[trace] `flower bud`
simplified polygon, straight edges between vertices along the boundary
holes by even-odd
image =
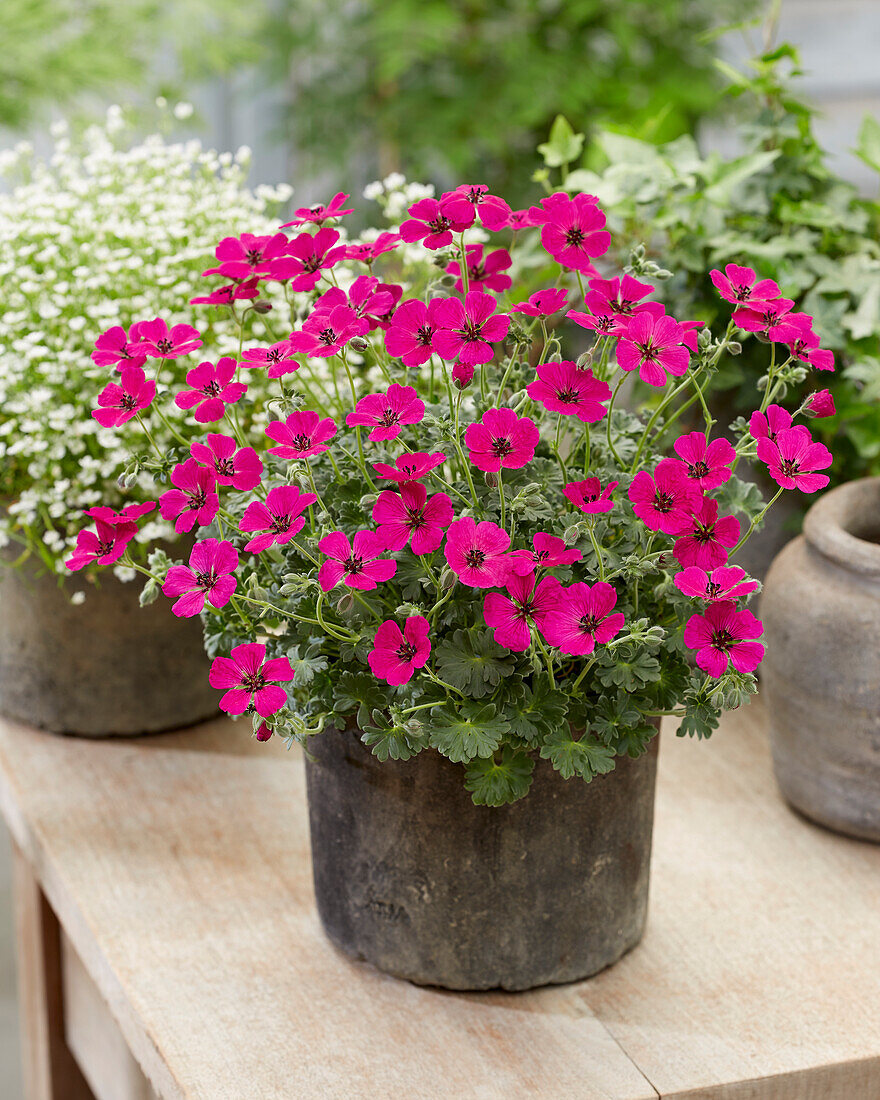
[[[454,367],[452,373],[452,378],[455,385],[459,390],[464,390],[469,386],[473,378],[474,372],[474,367],[457,362]]]
[[[584,369],[591,366],[593,359],[592,350],[588,350],[580,355],[576,361],[577,368]]]
[[[457,576],[451,569],[447,567],[442,572],[440,576],[440,584],[442,589],[449,590],[453,588],[457,582]]]
[[[486,472],[484,475],[485,484],[491,489],[497,488],[498,484],[498,474],[491,472]]]
[[[254,312],[262,315],[267,314],[272,311],[273,307],[270,302],[262,299],[259,299],[254,302],[251,307]]]
[[[742,343],[735,341],[727,344],[727,350],[729,354],[733,356],[737,356],[741,354],[742,350]]]
[[[365,351],[370,347],[369,342],[362,337],[356,336],[349,341],[349,345],[355,350],[359,352]]]
[[[354,603],[354,596],[349,592],[345,592],[337,599],[335,606],[337,613],[341,615],[345,615],[349,613],[353,607]]]
[[[264,721],[256,731],[255,736],[257,741],[262,742],[268,741],[273,735],[273,730]]]
[[[814,392],[808,399],[804,407],[805,414],[812,417],[821,418],[835,415],[836,411],[832,395],[828,389]]]
[[[456,281],[456,277],[451,274],[444,274],[438,281],[439,286],[445,289],[450,289],[454,288]]]

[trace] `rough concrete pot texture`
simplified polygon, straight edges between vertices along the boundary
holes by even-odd
[[[839,486],[816,501],[805,518],[803,535],[791,542],[774,561],[760,603],[768,652],[762,666],[762,692],[767,702],[775,773],[781,791],[790,804],[813,821],[852,836],[880,842],[880,478],[867,478]]]
[[[515,803],[499,807],[475,806],[464,786],[464,768],[429,749],[408,761],[378,761],[350,729],[327,731],[310,742],[307,781],[314,879],[318,909],[327,937],[348,956],[415,983],[457,990],[524,989],[585,978],[609,966],[640,941],[646,922],[658,737],[643,758],[620,758],[614,771],[587,784],[577,777],[565,781],[545,760],[537,761],[529,794]]]
[[[188,725],[216,715],[219,695],[208,683],[209,662],[204,652],[201,619],[176,619],[163,595],[145,609],[139,606],[140,583],[120,583],[109,569],[101,574],[99,585],[66,579],[60,588],[56,577],[27,563],[15,569],[0,561],[0,714],[50,731],[93,737],[126,736],[157,732]],[[70,604],[71,593],[84,589],[86,601],[79,605]]]

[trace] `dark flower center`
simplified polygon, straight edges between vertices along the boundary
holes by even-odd
[[[110,541],[109,543],[99,541],[98,546],[99,556],[103,556],[111,552],[114,547],[114,541]]]
[[[600,621],[594,614],[589,614],[582,617],[579,621],[579,626],[583,632],[593,634],[596,630]]]
[[[251,249],[246,252],[246,260],[250,265],[254,266],[261,262],[262,258],[262,252],[258,249]]]
[[[484,552],[475,548],[473,548],[465,552],[464,557],[466,565],[471,568],[478,568],[485,563],[486,557]]]
[[[233,476],[235,472],[233,460],[229,458],[218,458],[215,463],[215,468],[218,475],[229,477]]]
[[[378,425],[385,427],[392,427],[400,423],[400,415],[391,408],[386,408],[378,420]]]
[[[220,394],[222,387],[215,379],[205,384],[201,391],[208,397],[218,396]]]
[[[267,352],[267,362],[272,363],[277,363],[283,360],[284,356],[284,352],[281,349],[273,348]]]
[[[410,642],[404,641],[398,649],[397,648],[396,654],[399,660],[405,663],[412,661],[416,654],[416,647]]]
[[[333,345],[337,341],[338,337],[334,330],[329,327],[321,331],[319,335],[319,340],[327,346]]]
[[[217,579],[215,574],[212,569],[210,572],[196,574],[196,582],[197,586],[205,591],[210,591],[213,587]]]
[[[648,361],[654,362],[658,356],[659,350],[650,341],[643,344],[636,344],[643,358]]]
[[[120,401],[120,407],[127,410],[134,410],[137,406],[137,400],[134,395],[124,394]]]
[[[732,634],[726,629],[719,629],[713,632],[712,639],[712,643],[715,648],[726,650],[733,644],[735,640]]]
[[[477,206],[485,193],[485,190],[478,187],[470,187],[465,196],[468,201]]]
[[[574,389],[557,391],[557,398],[560,402],[572,404],[576,404],[579,400],[579,392]]]
[[[508,455],[512,452],[513,448],[512,444],[509,438],[505,437],[500,437],[492,439],[492,454],[496,457],[504,457]]]
[[[743,285],[735,287],[734,292],[734,296],[736,300],[741,302],[746,301],[751,297],[751,287]]]
[[[708,464],[704,461],[701,460],[689,466],[689,475],[693,478],[701,478],[707,476],[710,472]]]
[[[655,493],[654,502],[655,510],[664,514],[670,512],[674,506],[674,497],[670,494],[659,490]]]
[[[343,563],[346,569],[347,573],[354,575],[360,573],[363,568],[363,558],[353,555],[352,555]]]
[[[717,582],[709,581],[706,588],[706,593],[709,597],[714,598],[718,596],[722,591],[722,585]]]
[[[549,551],[545,550],[533,552],[532,557],[536,563],[542,563],[549,559]]]
[[[304,451],[310,449],[312,442],[311,437],[303,434],[292,436],[292,443],[295,448],[300,451]]]
[[[314,254],[303,261],[302,260],[303,272],[309,274],[314,273],[320,270],[322,262],[322,258]]]
[[[429,326],[426,325],[418,329],[415,335],[418,343],[422,346],[430,346],[432,339],[434,330]]]
[[[165,354],[169,353],[173,348],[173,341],[168,338],[163,338],[156,342],[157,349],[160,353]]]
[[[578,246],[582,244],[586,236],[580,227],[574,226],[567,230],[565,234],[565,241],[571,246]]]
[[[714,525],[708,524],[695,523],[693,537],[699,542],[703,544],[709,543],[714,538]]]
[[[482,262],[475,262],[468,265],[469,273],[471,280],[479,282],[483,280],[486,277],[485,266]]]
[[[189,510],[198,510],[205,506],[206,502],[206,491],[200,488],[193,490],[189,490],[187,494],[189,498],[189,502],[188,506]]]
[[[800,471],[799,463],[793,459],[785,459],[780,462],[780,469],[783,474],[788,477],[795,477]]]
[[[241,682],[241,686],[251,692],[256,692],[266,686],[266,681],[261,671],[250,674],[243,674]]]
[[[438,214],[433,220],[429,220],[426,224],[433,234],[441,234],[447,231],[451,225],[451,221],[443,215]]]
[[[481,339],[481,330],[482,326],[469,319],[465,321],[463,328],[460,333],[466,341],[476,341]]]
[[[421,529],[427,525],[424,515],[420,509],[414,508],[407,508],[406,512],[408,519],[408,525],[411,530]]]
[[[270,529],[273,533],[278,534],[284,533],[290,529],[292,518],[289,513],[274,516]]]

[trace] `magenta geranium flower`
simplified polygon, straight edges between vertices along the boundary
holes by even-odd
[[[386,392],[367,395],[358,401],[355,411],[347,415],[346,422],[349,426],[368,426],[372,428],[368,437],[370,441],[390,440],[396,438],[404,425],[418,423],[423,419],[425,410],[424,402],[418,397],[414,387],[392,383]]]
[[[596,378],[591,369],[579,369],[575,362],[564,360],[557,362],[546,362],[536,367],[537,379],[526,387],[528,395],[551,411],[578,417],[582,422],[595,423],[607,414],[607,409],[603,403],[611,398],[611,388],[607,383]]]
[[[570,483],[564,487],[564,495],[579,510],[587,514],[598,514],[610,512],[614,504],[611,498],[612,491],[620,484],[616,481],[610,482],[602,489],[599,477],[590,477],[582,481]]]
[[[646,470],[638,472],[630,485],[629,496],[635,514],[652,530],[677,535],[689,527],[693,512],[700,507],[702,493],[698,486],[688,477],[685,464],[673,459],[663,459],[658,465],[652,477]]]
[[[401,242],[401,235],[397,232],[381,232],[375,241],[357,243],[346,246],[345,259],[355,260],[370,265],[381,255],[398,247]]]
[[[178,597],[172,607],[172,612],[179,617],[192,617],[202,612],[206,601],[216,608],[221,608],[228,603],[237,586],[237,581],[233,574],[239,563],[238,553],[231,543],[211,538],[197,542],[190,553],[189,566],[174,565],[170,567],[163,586],[163,593],[169,597]]]
[[[403,631],[394,620],[385,620],[378,628],[374,636],[374,646],[368,657],[368,662],[375,677],[395,686],[408,682],[416,671],[425,665],[430,655],[429,626],[428,620],[420,615],[407,617]]]
[[[474,375],[475,369],[473,365],[466,365],[459,360],[454,365],[451,375],[454,385],[460,390],[466,389],[472,381]]]
[[[204,275],[218,274],[233,280],[246,280],[255,276],[267,277],[271,274],[274,263],[283,257],[288,244],[288,237],[280,232],[273,235],[259,236],[245,232],[239,237],[224,237],[215,248],[215,257],[220,263],[215,267],[204,271]]]
[[[533,537],[533,550],[522,549],[511,551],[508,557],[510,567],[518,576],[527,576],[539,569],[549,569],[570,564],[581,559],[582,555],[579,549],[568,547],[564,539],[539,531]]]
[[[563,309],[567,303],[568,293],[565,289],[552,288],[539,291],[531,295],[527,301],[518,303],[511,308],[511,313],[519,313],[538,318],[546,318]]]
[[[140,411],[148,407],[155,397],[156,385],[155,381],[147,381],[143,369],[137,366],[122,366],[120,373],[120,383],[109,382],[97,397],[98,408],[92,411],[91,416],[104,427],[117,427],[136,417]]]
[[[780,291],[778,285],[771,279],[758,279],[756,273],[753,269],[732,264],[727,264],[723,273],[717,269],[710,272],[711,279],[722,298],[737,305],[753,301],[763,302],[778,298]]]
[[[211,433],[207,437],[207,443],[193,442],[190,447],[190,453],[199,463],[212,469],[219,484],[229,486],[241,491],[247,491],[256,487],[260,482],[264,465],[252,447],[237,448],[236,440],[229,436]]]
[[[466,250],[469,290],[482,292],[487,291],[502,293],[512,285],[511,277],[503,273],[513,264],[508,250],[498,249],[490,253],[484,258],[483,244],[466,245]],[[456,276],[455,289],[461,293],[464,288],[459,262],[455,259],[446,268],[446,273]]]
[[[318,204],[312,207],[306,207],[295,209],[293,220],[283,224],[280,228],[297,227],[310,223],[321,226],[323,222],[334,218],[338,218],[353,212],[353,208],[343,209],[351,196],[339,191],[328,204]]]
[[[444,193],[440,201],[440,211],[456,225],[467,227],[473,224],[478,212],[483,226],[490,231],[498,231],[507,227],[511,213],[509,205],[501,198],[490,194],[487,185],[460,185],[453,191]]]
[[[757,589],[758,582],[746,579],[746,571],[737,566],[721,566],[709,572],[696,566],[690,566],[677,573],[673,579],[677,588],[686,596],[708,602],[723,600],[735,601],[748,595]]]
[[[137,521],[156,507],[154,501],[138,505],[127,505],[120,514],[105,506],[99,506],[86,510],[85,514],[95,521],[96,531],[83,530],[78,533],[74,552],[64,563],[70,571],[78,571],[90,564],[107,565],[118,560],[137,531]]]
[[[726,563],[729,549],[737,544],[740,534],[740,523],[733,515],[718,517],[718,501],[706,496],[690,518],[688,527],[676,532],[682,536],[676,539],[673,554],[683,567],[695,566],[707,570],[712,570]]]
[[[266,367],[268,378],[278,378],[299,369],[300,364],[292,359],[295,353],[289,338],[267,346],[258,346],[244,350],[242,360],[255,367]]]
[[[519,469],[532,460],[540,437],[538,428],[530,418],[518,416],[511,408],[489,408],[479,422],[470,424],[465,432],[465,444],[468,448],[470,461],[479,469],[489,472],[497,472],[502,468]]]
[[[339,231],[328,228],[322,228],[313,234],[306,232],[300,233],[288,243],[285,256],[273,264],[272,271],[273,277],[280,280],[290,279],[289,288],[294,291],[310,291],[315,288],[321,276],[321,272],[331,268],[345,256],[345,246],[337,244],[340,239]]]
[[[248,643],[234,647],[229,658],[214,658],[209,675],[209,682],[212,687],[226,691],[219,703],[220,709],[232,715],[242,714],[252,708],[262,717],[268,717],[282,708],[287,703],[287,693],[279,684],[293,681],[294,671],[285,657],[266,660],[266,645],[259,643]]]
[[[597,644],[607,644],[623,627],[626,618],[621,612],[612,613],[617,601],[617,593],[613,586],[605,582],[598,582],[592,586],[579,582],[564,588],[555,578],[547,578],[555,585],[556,609],[548,613],[543,623],[543,632],[548,641],[564,653],[576,656],[591,654]]]
[[[219,499],[216,489],[216,477],[213,469],[201,465],[191,456],[182,463],[177,464],[171,472],[170,479],[174,488],[168,490],[159,497],[159,504],[162,517],[167,520],[174,520],[176,533],[189,532],[196,526],[205,526],[211,523],[219,510]]]
[[[544,209],[546,215],[541,232],[541,241],[544,248],[560,265],[590,274],[596,274],[591,260],[604,254],[610,246],[611,236],[604,228],[607,219],[592,197],[581,194],[565,201],[556,202]]]
[[[347,586],[361,590],[372,590],[380,583],[388,580],[396,574],[397,562],[380,556],[386,551],[385,541],[378,533],[368,530],[359,530],[351,542],[342,531],[335,531],[322,538],[317,547],[328,559],[321,564],[318,579],[322,591],[327,592],[341,581]]]
[[[814,417],[823,418],[835,415],[836,411],[832,395],[828,389],[814,392],[808,399],[805,407]]]
[[[361,336],[369,331],[369,323],[365,318],[358,317],[354,309],[344,305],[340,305],[328,311],[318,310],[311,313],[303,324],[302,330],[292,333],[289,339],[291,351],[313,357],[326,357],[338,354],[349,340],[356,336]]]
[[[187,324],[176,324],[170,329],[164,320],[157,318],[151,321],[139,322],[136,327],[140,348],[149,356],[166,359],[179,357],[188,354],[202,346],[202,338],[197,329]]]
[[[788,313],[779,323],[768,330],[768,338],[772,341],[787,343],[792,357],[816,369],[834,371],[834,354],[829,350],[821,348],[819,336],[812,330],[812,317],[805,314]]]
[[[618,336],[625,331],[627,321],[623,319],[617,314],[609,310],[603,313],[593,314],[575,310],[568,310],[565,317],[583,328],[594,331],[600,336]]]
[[[537,582],[534,573],[520,575],[514,572],[509,574],[506,583],[506,594],[489,592],[484,599],[484,617],[487,624],[493,630],[494,642],[511,650],[520,652],[528,649],[532,640],[531,629],[532,623],[543,633],[547,616],[560,608],[560,587],[556,578],[546,577]]]
[[[239,283],[229,283],[205,295],[195,297],[189,300],[189,304],[202,304],[220,306],[227,306],[238,300],[252,300],[260,296],[259,280],[256,276]]]
[[[357,317],[366,319],[369,331],[378,327],[385,316],[393,313],[398,297],[397,291],[402,288],[381,283],[376,276],[360,275],[350,286],[347,293],[339,287],[331,287],[318,298],[315,304],[315,312],[321,311],[328,312],[339,306],[351,307]]]
[[[703,432],[695,431],[677,438],[673,446],[676,453],[687,467],[687,475],[705,492],[716,488],[728,480],[732,475],[731,465],[736,457],[736,453],[729,441],[721,436],[708,444]]]
[[[778,432],[792,427],[792,418],[790,413],[780,405],[770,404],[764,413],[756,411],[751,414],[749,425],[750,433],[756,441],[764,438],[775,442]]]
[[[506,314],[495,314],[496,299],[488,294],[472,291],[466,295],[463,303],[457,298],[444,299],[438,304],[435,316],[439,328],[434,335],[433,349],[445,359],[451,360],[457,358],[465,366],[471,367],[491,361],[493,354],[491,344],[506,339],[511,320]]]
[[[464,517],[453,521],[447,532],[445,555],[448,564],[464,585],[476,588],[490,588],[504,584],[509,573],[510,565],[507,552],[510,545],[510,536],[505,530],[490,521],[478,522],[471,517]]]
[[[655,302],[644,303],[640,300],[654,291],[650,284],[642,283],[629,275],[606,280],[595,278],[589,281],[590,289],[585,298],[587,307],[593,315],[611,314],[624,323],[637,313],[646,312],[661,316],[664,312],[662,304]]]
[[[113,366],[120,370],[123,366],[143,366],[147,356],[146,348],[139,342],[138,331],[138,323],[133,323],[128,331],[120,325],[113,326],[102,333],[95,342],[95,349],[90,355],[97,366]]]
[[[321,418],[316,412],[309,410],[301,410],[290,414],[285,421],[271,421],[265,430],[265,434],[277,442],[279,446],[269,448],[268,453],[292,461],[304,459],[328,450],[327,442],[337,434],[337,424],[330,418]]]
[[[684,344],[686,333],[682,326],[671,317],[642,311],[633,316],[620,339],[617,348],[617,361],[622,370],[629,372],[638,369],[640,379],[653,386],[664,386],[667,380],[667,375],[680,376],[686,373],[690,360],[690,350]]]
[[[737,611],[734,602],[720,601],[710,604],[702,615],[694,615],[688,621],[684,630],[684,643],[690,648],[696,650],[696,662],[699,668],[713,677],[718,678],[726,672],[729,664],[741,673],[754,672],[763,658],[765,646],[754,640],[763,634],[763,625],[749,610]]]
[[[432,355],[434,335],[438,328],[437,310],[443,299],[435,298],[426,304],[418,299],[409,299],[401,304],[394,313],[393,319],[385,334],[385,346],[389,356],[400,358],[407,367],[416,367],[426,362]]]
[[[285,485],[273,488],[268,492],[265,503],[259,500],[251,502],[247,507],[239,523],[239,531],[255,535],[246,544],[244,549],[257,554],[273,545],[283,545],[294,539],[304,525],[305,519],[302,513],[318,499],[314,493],[304,493],[294,486]]]
[[[175,395],[175,403],[180,409],[187,410],[195,408],[194,418],[200,423],[210,423],[220,420],[224,416],[226,404],[236,404],[245,393],[247,388],[246,384],[233,381],[237,367],[235,359],[223,356],[215,365],[208,361],[203,362],[186,373],[186,381],[191,388]]]
[[[441,452],[430,453],[422,452],[410,452],[397,457],[393,466],[386,463],[372,463],[378,478],[392,480],[400,484],[424,478],[434,469],[445,461],[446,455]]]
[[[788,299],[778,298],[772,301],[766,302],[755,301],[746,306],[738,308],[732,313],[732,320],[737,326],[746,331],[767,335],[770,329],[780,323],[793,310],[794,302]]]
[[[757,457],[767,464],[769,473],[782,488],[799,490],[806,493],[813,493],[825,487],[830,481],[830,476],[814,472],[826,469],[832,464],[833,456],[824,444],[814,442],[808,429],[803,424],[778,431],[775,441],[759,438],[757,446]]]
[[[425,198],[414,203],[408,210],[410,218],[401,225],[399,230],[402,240],[409,243],[420,241],[430,250],[436,250],[452,243],[454,233],[462,233],[472,222],[472,216],[470,222],[457,220],[440,211],[440,201],[432,198]]]
[[[542,223],[542,221],[536,221],[528,207],[520,210],[512,210],[508,219],[508,223],[507,227],[515,233],[521,229],[534,227]]]
[[[419,481],[408,481],[401,485],[399,491],[387,490],[380,493],[374,506],[372,515],[377,527],[377,534],[383,538],[387,549],[393,551],[401,550],[411,538],[411,551],[417,555],[430,554],[442,543],[444,531],[454,519],[454,512],[451,500],[447,494],[439,492],[428,498],[426,488]]]

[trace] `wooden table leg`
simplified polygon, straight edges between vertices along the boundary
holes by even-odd
[[[13,843],[13,873],[20,1019],[25,1100],[95,1100],[66,1043],[64,1035],[60,926],[38,883],[28,862],[17,846]]]

